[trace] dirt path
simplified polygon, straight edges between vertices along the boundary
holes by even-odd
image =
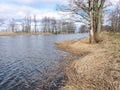
[[[67,51],[76,55],[81,56],[79,57],[83,56],[83,57],[73,61],[69,62],[64,71],[65,73],[66,78],[67,82],[65,86],[66,87],[62,87],[61,90],[120,90],[120,41],[118,40],[113,39],[107,35],[105,34],[103,34],[105,39],[104,40],[104,41],[98,44],[89,44],[88,42],[88,38],[86,38],[78,40],[61,42],[56,44],[57,47],[62,50]]]

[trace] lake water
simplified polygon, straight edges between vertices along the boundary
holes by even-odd
[[[61,61],[61,57],[64,57],[68,55],[68,53],[59,50],[55,48],[55,42],[59,42],[60,41],[78,39],[89,35],[87,34],[60,34],[58,35],[39,35],[21,36],[0,36],[0,90],[57,90],[59,86],[63,83],[64,79],[62,76],[61,70],[62,68],[63,63],[66,63],[63,61]]]

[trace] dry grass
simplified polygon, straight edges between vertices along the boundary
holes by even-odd
[[[83,57],[73,61],[69,62],[64,71],[67,82],[65,86],[66,87],[62,87],[61,90],[120,90],[120,41],[112,38],[107,35],[104,33],[103,33],[104,41],[98,44],[89,44],[88,42],[88,38],[72,41],[57,43],[57,47],[61,49],[72,53],[78,55],[83,56]]]
[[[0,32],[0,36],[12,36],[16,34],[12,32]]]
[[[27,32],[0,32],[0,36],[11,36],[24,35],[36,35],[45,34],[49,34],[51,33],[46,33],[38,32],[34,33],[36,32],[25,33]]]
[[[60,49],[71,53],[75,55],[80,56],[84,55],[88,53],[90,53],[91,50],[88,50],[84,48],[92,49],[92,47],[90,48],[87,47],[92,46],[90,44],[86,42],[88,38],[84,38],[86,39],[76,40],[66,41],[64,42],[56,43],[56,47]],[[84,43],[83,44],[83,42],[84,42]],[[82,47],[83,46],[85,47]]]

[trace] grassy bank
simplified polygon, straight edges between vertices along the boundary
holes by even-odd
[[[24,35],[36,35],[47,34],[51,34],[49,33],[36,32],[32,32],[28,33],[24,32],[0,32],[0,36],[11,36]]]
[[[113,33],[108,33],[109,36],[111,36],[116,39],[120,39],[120,33],[115,34]]]
[[[88,38],[84,38],[84,39],[68,41],[57,43],[56,42],[56,47],[57,47],[62,50],[69,52],[75,55],[79,56],[79,58],[75,60],[69,62],[64,70],[65,75],[66,79],[67,82],[65,86],[60,89],[61,90],[120,90],[120,40],[119,36],[120,34],[117,34],[111,35],[111,33],[104,33],[106,32],[102,33],[103,40],[104,41],[98,44],[89,44],[88,42]]]

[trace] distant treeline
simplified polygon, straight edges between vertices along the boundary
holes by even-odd
[[[14,19],[9,20],[9,23],[5,25],[5,24],[1,19],[0,23],[0,27],[2,27],[4,24],[5,28],[3,28],[5,29],[1,28],[2,30],[0,31],[4,31],[9,32],[7,31],[16,32],[27,32],[25,33],[34,32],[43,32],[47,33],[45,32],[53,33],[57,33],[55,34],[60,33],[75,33],[76,28],[76,24],[75,26],[74,22],[60,20],[54,19],[56,18],[51,18],[47,17],[41,18],[43,19],[39,21],[37,20],[35,14],[33,18],[30,16],[25,16],[24,19],[23,19],[19,22],[18,22]]]
[[[75,33],[76,27],[74,23],[72,22],[67,22],[60,20],[62,21],[58,20],[54,19],[55,18],[44,17],[42,20],[41,25],[42,23],[42,30],[41,28],[42,32],[47,32],[54,33],[58,34],[56,33],[62,33],[60,32],[65,33]]]
[[[119,6],[120,0],[119,2],[115,7],[114,11],[111,13],[110,14],[108,18],[109,23],[110,21],[109,25],[104,26],[104,29],[108,31],[115,32],[120,32],[120,4]]]
[[[33,17],[28,15],[26,16],[22,19],[19,21],[14,19],[8,20],[10,21],[6,23],[8,24],[4,23],[4,20],[0,20],[0,31],[9,32],[24,32],[28,33],[33,32],[37,32],[35,33],[39,32],[48,33],[46,32],[55,34],[64,33],[75,33],[76,31],[80,33],[84,33],[88,32],[88,30],[86,26],[87,25],[83,25],[79,26],[79,29],[78,27],[77,29],[78,25],[76,26],[74,22],[70,21],[62,20],[54,19],[56,18],[45,17],[40,20],[37,19],[35,14]]]

